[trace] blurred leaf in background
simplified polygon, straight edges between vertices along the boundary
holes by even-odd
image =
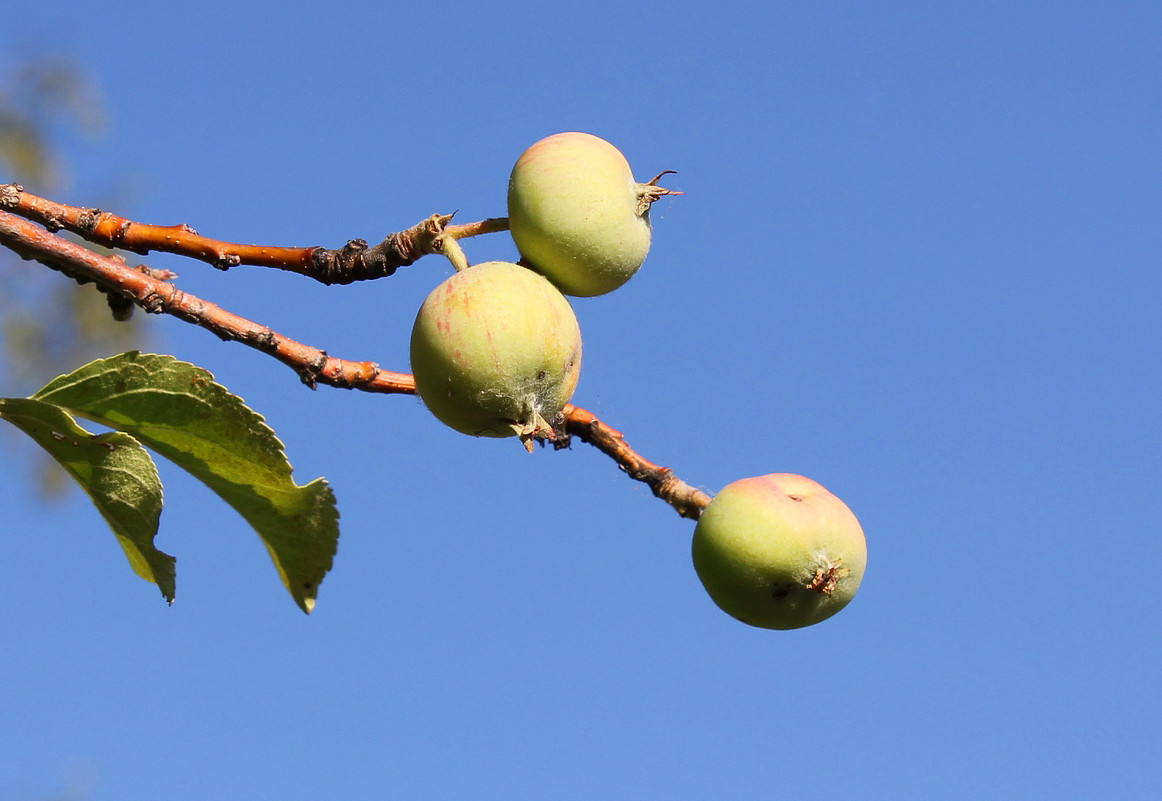
[[[54,144],[62,126],[74,126],[88,137],[97,137],[107,130],[108,124],[101,95],[83,70],[64,56],[42,56],[14,68],[8,75],[0,75],[0,172],[7,174],[9,180],[17,179],[31,191],[42,193],[61,186],[66,182],[65,166]]]
[[[91,285],[80,285],[35,263],[24,261],[8,250],[0,249],[0,396],[25,396],[53,378],[92,360],[142,346],[143,332],[136,316],[125,322],[115,321],[104,296]],[[17,183],[36,194],[52,198],[72,184],[65,153],[70,137],[93,141],[109,130],[102,95],[87,71],[67,56],[40,54],[0,73],[0,183]],[[56,494],[70,483],[56,465],[44,459],[40,487],[47,494]],[[5,434],[4,449],[19,447]]]

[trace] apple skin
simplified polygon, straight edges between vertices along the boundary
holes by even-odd
[[[569,401],[578,383],[581,361],[581,336],[578,322],[567,299],[544,277],[520,265],[506,262],[485,262],[457,272],[433,290],[419,310],[411,335],[410,356],[418,395],[437,418],[455,430],[475,436],[498,437],[520,436],[531,449],[531,435],[551,433],[549,424]]]
[[[511,173],[508,190],[508,213],[511,234],[525,263],[548,277],[564,294],[589,297],[608,293],[627,282],[641,266],[650,248],[651,230],[648,211],[650,202],[666,190],[636,182],[624,155],[609,142],[588,133],[569,132],[552,135],[534,144],[519,157]]]
[[[751,626],[773,629],[794,629],[816,624],[836,614],[854,598],[864,574],[867,559],[866,542],[862,528],[852,511],[838,498],[812,479],[793,474],[778,473],[734,481],[717,494],[703,511],[696,526],[691,550],[696,571],[710,597],[723,611]]]

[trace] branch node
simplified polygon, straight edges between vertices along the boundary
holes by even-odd
[[[100,221],[101,213],[100,209],[93,208],[87,209],[80,209],[77,218],[76,226],[77,232],[83,236],[90,234],[96,229]]]
[[[9,208],[16,208],[20,202],[20,196],[24,190],[24,186],[17,184],[5,184],[0,187],[0,207]]]
[[[252,332],[245,337],[246,342],[257,349],[267,352],[272,353],[278,350],[278,336],[271,328],[265,327],[258,331]]]
[[[329,358],[327,352],[320,350],[315,358],[309,362],[302,365],[298,370],[300,378],[303,384],[313,390],[317,389],[318,382],[322,376],[326,364]]]
[[[226,271],[241,264],[241,257],[233,253],[218,251],[215,255],[212,265],[215,269],[222,271]]]
[[[140,299],[139,304],[147,313],[154,314],[162,313],[165,309],[166,303],[166,299],[156,290],[150,290]]]

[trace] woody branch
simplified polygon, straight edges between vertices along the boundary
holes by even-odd
[[[313,388],[318,384],[390,394],[415,394],[415,384],[412,375],[384,370],[374,363],[334,358],[322,350],[296,341],[177,288],[164,273],[130,265],[118,256],[104,256],[54,234],[41,225],[0,209],[0,242],[23,258],[35,260],[78,281],[95,283],[105,292],[125,298],[150,313],[166,313],[210,331],[224,340],[237,341],[266,353],[295,370],[305,384]],[[696,519],[711,497],[680,480],[671,470],[645,459],[627,444],[622,434],[586,410],[569,403],[563,411],[563,423],[554,447],[565,448],[572,435],[609,455],[630,477],[648,485],[656,496],[670,504],[681,516]],[[18,209],[39,221],[46,208],[71,209],[18,193]],[[182,235],[168,252],[197,257],[187,249],[206,254],[205,239]],[[493,222],[462,226],[462,236],[484,233]],[[11,207],[11,185],[0,188],[0,208]],[[296,248],[256,248],[259,252],[292,254]],[[143,227],[152,236],[158,236],[158,227]]]
[[[0,185],[0,208],[39,223],[49,231],[67,230],[93,243],[143,255],[152,252],[166,252],[201,260],[223,271],[239,265],[263,266],[297,273],[327,284],[346,284],[385,277],[427,255],[442,252],[444,237],[463,238],[507,229],[507,218],[498,218],[462,225],[450,225],[452,215],[435,214],[403,231],[390,234],[377,245],[371,246],[364,240],[355,239],[338,249],[318,247],[274,247],[224,242],[203,236],[187,224],[167,226],[139,223],[99,209],[70,206],[28,193],[18,184]]]

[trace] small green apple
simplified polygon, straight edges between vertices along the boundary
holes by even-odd
[[[647,255],[651,241],[649,205],[663,194],[679,194],[648,183],[637,183],[623,154],[610,143],[589,133],[569,132],[552,135],[534,144],[520,156],[511,173],[508,190],[508,214],[511,233],[524,262],[545,275],[566,294],[577,296],[599,296],[620,287],[636,273]]]
[[[544,277],[515,263],[487,262],[458,271],[432,291],[419,310],[411,335],[410,356],[418,395],[437,418],[455,430],[475,436],[501,437],[518,436],[531,448],[531,436],[551,434],[551,422],[568,403],[578,382],[581,360],[581,333],[569,301]]]
[[[792,629],[812,625],[834,615],[851,601],[861,583],[867,561],[865,536],[856,517],[841,500],[813,480],[794,474],[781,473],[744,479],[731,483],[715,496],[701,514],[694,533],[692,551],[695,569],[709,595],[723,611],[752,626],[774,629]]]

